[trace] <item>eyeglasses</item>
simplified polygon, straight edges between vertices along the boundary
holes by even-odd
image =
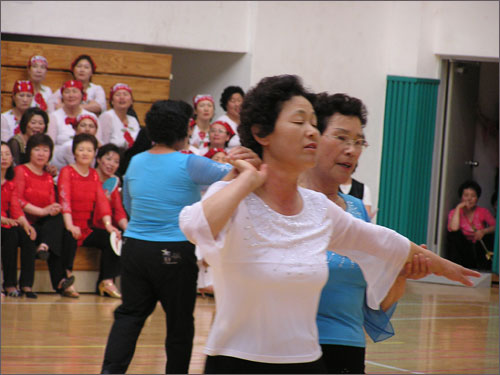
[[[227,134],[227,131],[222,129],[210,129],[209,133],[216,134]]]
[[[361,138],[357,139],[349,139],[348,137],[344,136],[332,135],[328,134],[324,134],[324,136],[334,139],[340,143],[343,147],[347,147],[351,144],[356,150],[361,150],[369,146],[369,145],[365,140]]]

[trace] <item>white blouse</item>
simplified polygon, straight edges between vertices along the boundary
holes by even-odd
[[[202,256],[212,268],[214,289],[216,296],[216,316],[208,338],[205,353],[209,355],[225,355],[253,361],[271,363],[295,363],[312,362],[321,357],[316,321],[316,315],[321,291],[328,277],[326,249],[334,249],[337,253],[348,256],[358,263],[368,281],[367,299],[370,307],[377,310],[386,293],[381,290],[388,290],[404,265],[409,251],[409,240],[389,229],[364,222],[345,212],[322,194],[308,189],[298,188],[304,203],[300,214],[289,216],[281,215],[270,208],[256,195],[251,193],[240,203],[230,220],[215,239],[212,235],[200,202],[186,207],[181,211],[179,219],[180,227],[188,239],[199,247]],[[217,182],[210,187],[203,200],[224,187],[231,182]]]
[[[65,120],[68,117],[64,111],[63,106],[57,110],[51,113],[49,117],[49,124],[48,128],[47,133],[52,139],[54,141],[54,145],[57,146],[64,144],[68,141],[72,140],[75,134],[75,130],[71,124],[66,124]],[[79,114],[89,114],[93,115],[94,114],[84,109]],[[99,139],[99,137],[96,138]]]
[[[15,129],[19,127],[20,117],[19,119],[14,116],[12,109],[1,114],[1,140],[6,142],[15,135]]]
[[[124,138],[125,131],[128,131],[134,140],[135,141],[140,130],[140,125],[135,117],[127,115],[128,126],[126,128],[114,110],[113,108],[99,115],[99,127],[97,132],[97,136],[102,142],[102,144],[112,143],[121,148],[129,148],[128,142]]]
[[[222,121],[226,122],[230,125],[233,130],[235,134],[230,140],[227,148],[230,149],[237,146],[241,145],[240,140],[237,129],[238,128],[238,124],[233,121],[230,117],[226,115],[222,115],[215,121]]]
[[[50,87],[49,86],[41,85],[41,90],[40,92],[47,105],[47,107],[46,112],[49,113],[55,110],[54,95]],[[35,94],[32,101],[31,106],[32,107],[40,107],[38,103],[35,100]]]

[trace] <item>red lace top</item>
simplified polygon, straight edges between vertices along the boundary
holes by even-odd
[[[112,212],[112,220],[115,227],[119,228],[118,223],[120,220],[127,217],[125,210],[123,206],[120,193],[117,186],[113,191],[109,197],[110,204]],[[94,218],[93,224],[95,228],[105,229],[104,223],[100,220],[95,217]]]
[[[84,240],[92,231],[91,227],[92,219],[102,220],[102,216],[111,215],[111,210],[109,202],[105,194],[96,169],[90,168],[88,176],[81,176],[71,165],[61,168],[58,180],[58,189],[59,201],[62,207],[62,213],[71,213],[73,224],[81,229],[82,236],[77,243],[80,247]]]
[[[22,208],[29,203],[35,206],[42,208],[56,202],[54,183],[52,176],[48,172],[44,172],[41,176],[35,173],[25,165],[20,165],[15,168],[15,177],[14,181],[16,185],[20,204]],[[41,217],[28,214],[25,214],[30,224],[32,224]]]
[[[6,180],[1,187],[1,216],[14,219],[17,219],[23,216],[23,212],[19,203],[17,192],[14,181]],[[11,225],[0,225],[5,228],[10,228]]]

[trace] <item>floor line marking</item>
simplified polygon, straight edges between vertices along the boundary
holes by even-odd
[[[366,360],[365,362],[373,365],[390,369],[395,370],[406,372],[413,374],[424,374],[426,373],[420,372],[418,372],[400,368],[392,366],[379,363],[371,361]]]
[[[489,319],[494,318],[492,319],[497,319],[500,317],[497,315],[487,315],[485,316],[471,316],[443,317],[418,317],[410,318],[412,317],[406,318],[392,318],[391,321],[399,321],[418,320],[455,320],[480,319]]]

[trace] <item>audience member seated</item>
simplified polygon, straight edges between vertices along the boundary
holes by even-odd
[[[458,194],[460,201],[456,207],[450,211],[448,216],[447,251],[447,258],[456,263],[460,264],[465,267],[483,270],[491,270],[491,262],[494,240],[495,225],[496,223],[495,219],[489,211],[483,207],[477,206],[477,201],[481,194],[481,188],[479,184],[472,180],[468,180],[461,184],[458,190]]]
[[[76,121],[72,124],[75,131],[75,135],[82,134],[89,134],[95,136],[98,130],[99,123],[97,117],[92,113],[85,113],[77,116]],[[70,139],[64,143],[64,144],[57,148],[53,158],[53,163],[59,171],[63,167],[70,164],[74,163],[75,159],[72,150],[73,139]]]
[[[75,80],[80,81],[86,94],[83,98],[82,108],[95,114],[98,115],[106,110],[106,99],[104,90],[101,86],[91,82],[92,76],[95,72],[97,67],[92,58],[87,55],[80,55],[71,63],[71,71]],[[60,108],[63,105],[60,91],[54,94],[54,99],[56,103],[56,109]]]
[[[31,105],[34,93],[33,84],[29,81],[17,80],[13,86],[12,97],[12,104],[13,108],[1,114],[1,140],[6,142],[15,135],[19,133],[20,131],[19,123],[21,118],[24,113]]]
[[[224,89],[221,95],[220,101],[220,105],[226,113],[226,114],[219,117],[216,121],[221,121],[226,122],[230,125],[236,135],[229,140],[228,148],[232,148],[236,146],[240,145],[240,141],[237,129],[240,123],[240,112],[243,101],[244,96],[244,92],[242,88],[238,86],[229,86]]]
[[[115,174],[120,164],[120,150],[115,144],[109,143],[99,148],[96,157],[96,170],[99,176],[99,180],[103,184],[104,192],[110,203],[111,209],[112,224],[123,232],[126,230],[128,223],[127,215],[123,206],[121,196],[120,180]],[[99,277],[97,284],[97,289],[101,296],[105,293],[112,297],[119,298],[119,294],[115,292],[113,288],[108,289],[108,282],[103,280]],[[95,219],[93,224],[95,228],[105,229],[101,221]],[[105,181],[116,181],[116,184],[105,187]]]
[[[216,148],[223,149],[227,151],[226,149],[230,140],[234,135],[234,133],[231,127],[228,123],[220,121],[216,121],[210,125],[209,136],[209,140],[208,144],[204,147],[199,147],[199,155],[204,155],[212,148]]]
[[[48,261],[50,276],[53,288],[58,292],[62,292],[74,282],[74,278],[67,279],[63,265],[64,250],[62,243],[64,229],[60,204],[56,202],[54,180],[45,168],[51,158],[53,149],[53,141],[47,134],[36,134],[29,138],[26,149],[26,154],[30,156],[28,162],[15,168],[15,181],[20,204],[29,222],[35,229],[37,233],[36,241],[30,241],[31,248],[36,249],[36,258]]]
[[[37,107],[32,107],[27,109],[21,118],[19,125],[21,131],[13,137],[7,142],[11,149],[15,166],[29,162],[29,156],[25,153],[27,141],[32,135],[40,133],[46,133],[49,118],[45,111]]]
[[[204,154],[204,156],[210,158],[210,159],[220,163],[226,163],[227,161],[227,153],[225,149],[223,148],[210,148],[208,152]]]
[[[59,151],[58,149],[67,142],[72,140],[75,135],[75,126],[78,116],[83,114],[87,115],[91,115],[93,114],[83,108],[82,103],[84,91],[81,81],[71,80],[65,82],[62,86],[60,90],[62,97],[63,106],[50,114],[49,117],[49,126],[47,132],[54,142],[54,154],[58,155]]]
[[[97,171],[90,167],[93,161],[97,147],[97,141],[95,137],[89,134],[79,134],[74,137],[72,150],[75,158],[75,163],[62,168],[58,180],[58,191],[59,201],[62,207],[63,219],[66,230],[64,234],[64,247],[69,250],[69,256],[64,265],[68,276],[71,276],[75,254],[78,246],[94,247],[102,250],[100,269],[100,278],[105,286],[102,291],[114,297],[120,297],[120,293],[112,281],[120,272],[120,259],[111,248],[110,235],[114,231],[119,240],[121,235],[118,229],[112,225],[110,204],[103,190]],[[62,295],[73,298],[78,298],[79,294],[72,285],[71,290],[66,290]],[[105,229],[94,228],[90,226],[93,220],[102,221]]]
[[[19,297],[24,293],[29,298],[37,298],[36,294],[32,292],[32,287],[34,280],[34,272],[35,254],[34,249],[30,244],[30,240],[35,240],[36,236],[36,231],[29,223],[24,215],[19,203],[16,187],[14,181],[13,158],[9,147],[3,140],[1,143],[1,255],[3,274],[3,288],[7,296],[14,297]],[[18,283],[17,278],[17,253],[18,247],[21,247],[21,270],[19,282],[20,290],[17,287]]]
[[[44,56],[38,55],[34,55],[28,60],[27,69],[28,76],[33,85],[34,91],[34,96],[31,105],[33,107],[38,107],[47,112],[51,112],[55,110],[55,106],[53,100],[53,94],[51,88],[42,84],[45,79],[48,67],[48,61]]]
[[[194,119],[193,132],[190,140],[190,144],[198,148],[208,147],[209,139],[209,135],[210,123],[214,115],[214,100],[212,96],[207,94],[201,94],[203,95],[198,95],[193,98],[194,114]]]
[[[103,144],[112,143],[125,150],[131,148],[140,130],[140,126],[136,118],[127,114],[130,108],[133,104],[132,90],[128,85],[121,83],[117,83],[110,89],[110,104],[112,108],[102,114],[99,118],[100,127],[98,131],[98,137]]]

